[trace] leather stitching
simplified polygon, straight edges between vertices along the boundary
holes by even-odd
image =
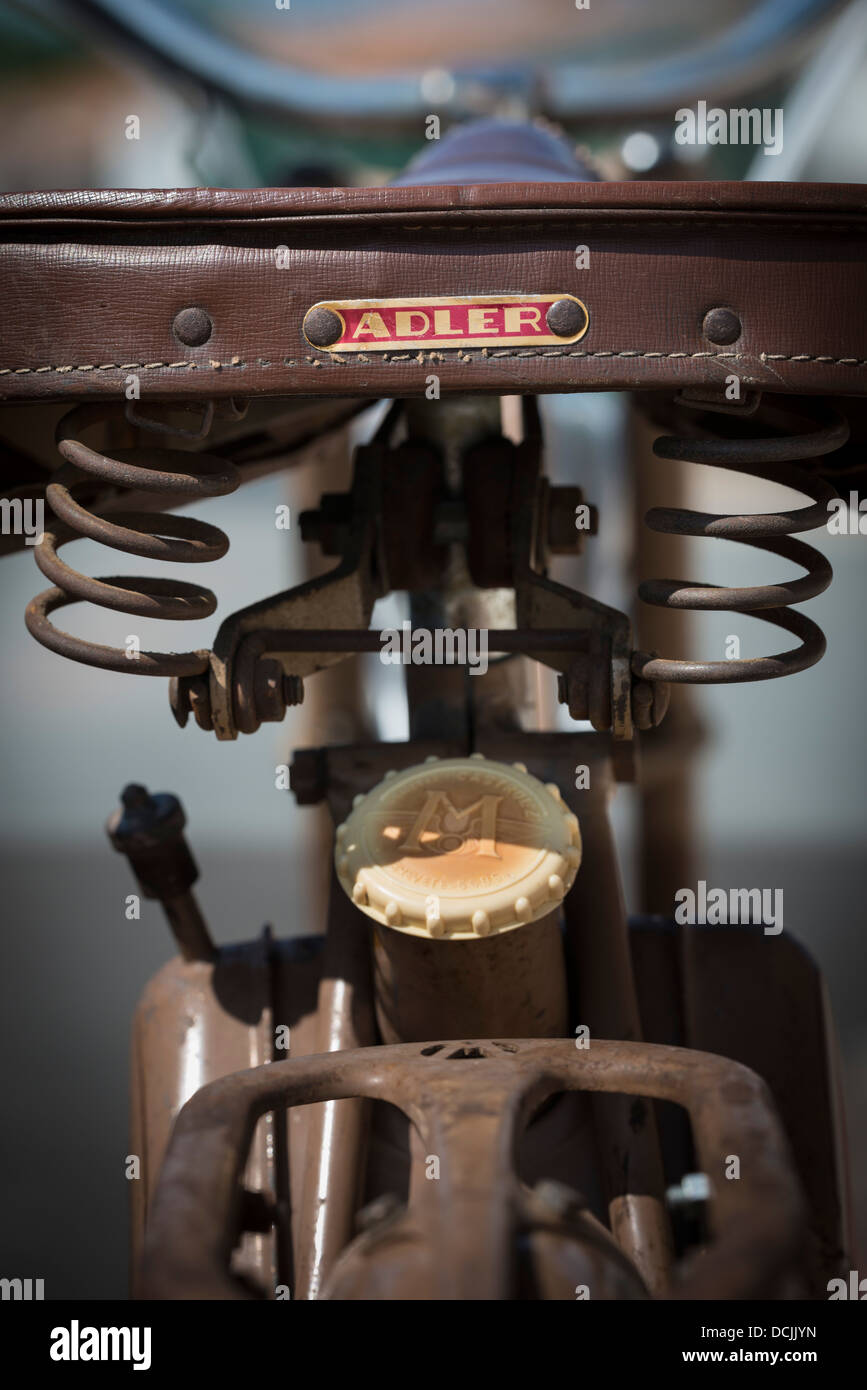
[[[351,366],[358,363],[368,366],[381,363],[391,364],[408,362],[436,364],[453,362],[476,363],[510,357],[579,358],[705,359],[732,360],[755,355],[739,353],[622,350],[568,351],[561,349],[530,349],[483,350],[476,355],[457,349],[455,356],[448,357],[442,352],[407,354],[379,354],[372,358],[363,353],[352,354],[351,358],[335,356],[325,358],[283,359],[280,363],[261,358],[252,364],[235,357],[226,362],[199,363],[187,360],[172,362],[80,364],[60,366],[47,365],[39,367],[0,368],[0,376],[13,375],[102,371],[189,370],[219,371],[225,368],[246,369],[315,366]],[[867,366],[867,359],[807,354],[773,354],[762,352],[756,358],[760,363],[781,361],[796,362],[813,362],[828,365]]]

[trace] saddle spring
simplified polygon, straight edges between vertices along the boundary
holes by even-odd
[[[107,670],[150,676],[194,676],[207,670],[207,652],[166,653],[142,651],[132,660],[124,648],[105,646],[64,633],[49,620],[57,609],[83,601],[139,617],[178,620],[204,619],[214,612],[218,602],[212,591],[200,585],[173,579],[116,576],[92,577],[73,570],[56,552],[69,541],[86,537],[126,553],[170,562],[201,563],[219,560],[230,547],[225,533],[209,523],[164,512],[91,511],[72,495],[95,478],[111,486],[159,494],[176,506],[196,498],[224,496],[238,488],[240,477],[234,465],[211,454],[168,448],[133,447],[102,454],[80,439],[79,434],[118,416],[111,406],[88,404],[75,407],[57,426],[56,443],[64,462],[44,494],[53,515],[34,551],[37,565],[54,586],[37,595],[26,608],[26,624],[32,636],[47,648],[74,661]],[[192,432],[133,415],[128,407],[125,418],[136,427],[192,439],[203,438],[210,428],[215,408],[208,402],[200,430]],[[231,402],[227,410],[239,419],[247,408]]]
[[[651,530],[671,535],[716,537],[748,545],[803,566],[804,575],[781,583],[749,587],[722,587],[683,580],[653,579],[639,584],[639,597],[648,604],[671,609],[744,613],[790,632],[800,639],[800,646],[777,655],[716,661],[673,660],[636,652],[631,663],[634,674],[647,680],[692,684],[738,683],[779,678],[808,668],[820,660],[826,649],[824,634],[815,622],[790,606],[821,594],[832,581],[831,565],[817,549],[791,537],[794,533],[815,529],[828,523],[828,503],[839,494],[823,477],[796,465],[795,461],[818,458],[837,450],[849,439],[849,424],[838,412],[820,402],[798,403],[798,416],[806,417],[807,429],[763,437],[743,438],[663,436],[654,441],[653,452],[658,458],[693,462],[739,472],[796,490],[813,499],[809,507],[770,513],[745,515],[705,513],[678,508],[652,508],[644,519]],[[703,409],[731,410],[706,404]]]

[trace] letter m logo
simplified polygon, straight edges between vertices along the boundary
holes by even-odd
[[[429,791],[400,849],[412,852],[456,853],[465,849],[469,840],[478,841],[478,848],[474,852],[481,856],[500,859],[496,846],[497,812],[502,796],[484,795],[471,805],[463,809],[456,808],[444,791]]]

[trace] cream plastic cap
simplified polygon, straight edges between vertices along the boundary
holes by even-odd
[[[432,759],[398,773],[390,772],[369,794],[356,796],[351,815],[337,828],[335,858],[339,882],[361,911],[379,923],[416,936],[455,939],[472,939],[515,929],[553,912],[573,883],[582,856],[578,818],[567,808],[555,783],[543,784],[519,764],[506,765],[475,754],[468,758]]]

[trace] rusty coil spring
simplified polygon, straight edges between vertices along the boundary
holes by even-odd
[[[694,684],[738,683],[779,678],[808,668],[820,660],[826,649],[825,635],[813,621],[788,606],[814,597],[826,589],[833,578],[830,564],[816,549],[791,537],[792,533],[818,528],[828,521],[828,502],[837,497],[836,489],[819,476],[793,465],[792,461],[821,457],[841,447],[850,436],[847,420],[827,406],[812,406],[807,431],[766,438],[745,439],[661,437],[652,446],[657,458],[692,462],[739,472],[793,489],[813,499],[813,505],[795,510],[747,515],[705,513],[676,508],[653,508],[646,514],[645,523],[655,531],[666,534],[718,537],[751,546],[801,565],[807,573],[795,579],[771,585],[736,588],[665,579],[644,581],[637,590],[642,601],[656,606],[693,611],[729,611],[751,615],[797,636],[802,645],[776,655],[719,661],[672,660],[636,652],[631,666],[635,675],[647,680]]]
[[[81,432],[112,417],[111,408],[94,404],[76,407],[60,421],[55,438],[64,463],[44,493],[56,520],[48,523],[34,554],[40,570],[56,585],[34,597],[26,611],[27,629],[43,646],[74,661],[107,670],[151,676],[195,675],[207,670],[208,652],[159,653],[142,651],[132,660],[124,649],[99,645],[57,629],[49,616],[62,607],[84,601],[140,617],[191,621],[212,615],[218,603],[213,592],[203,586],[172,579],[117,576],[91,577],[77,572],[58,557],[58,549],[69,541],[86,537],[127,553],[159,560],[195,563],[215,561],[227,552],[230,541],[219,528],[195,519],[158,512],[111,512],[111,517],[87,510],[71,493],[94,477],[112,486],[162,494],[174,506],[192,499],[221,496],[233,492],[240,483],[235,465],[209,454],[145,447],[116,449],[111,457],[98,452],[77,438]],[[127,416],[140,426],[193,439],[203,436],[210,424],[214,408],[208,405],[201,431],[194,433]]]

